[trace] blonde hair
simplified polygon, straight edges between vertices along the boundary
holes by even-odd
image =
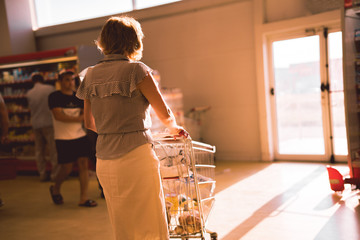
[[[108,19],[102,28],[101,32],[96,42],[97,47],[106,55],[111,54],[120,54],[124,55],[130,59],[136,61],[140,60],[142,57],[143,45],[142,40],[144,36],[141,27],[140,23],[133,18],[124,16],[119,17],[112,17]]]

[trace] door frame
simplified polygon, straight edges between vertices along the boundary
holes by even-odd
[[[304,16],[273,22],[266,21],[264,8],[263,7],[263,2],[259,0],[255,0],[254,5],[254,35],[255,55],[256,67],[255,65],[256,75],[259,121],[259,150],[260,160],[263,161],[270,162],[275,160],[273,142],[273,135],[270,105],[269,76],[267,42],[267,37],[276,33],[287,32],[298,29],[304,29],[304,27],[308,27],[332,24],[341,24],[341,10],[339,9],[317,14]]]
[[[273,62],[273,54],[272,43],[276,41],[299,38],[317,35],[319,36],[320,63],[320,84],[325,83],[325,84],[329,81],[328,70],[325,66],[328,60],[328,54],[325,50],[328,38],[325,39],[324,33],[324,29],[326,26],[328,33],[341,31],[340,23],[330,23],[325,25],[320,25],[316,27],[313,26],[300,28],[296,30],[280,32],[282,33],[269,34],[266,39],[267,49],[267,55],[269,87],[274,88],[275,84]],[[321,155],[297,155],[279,154],[277,123],[275,95],[270,96],[270,106],[271,122],[274,159],[279,160],[310,161],[328,162],[332,155],[331,146],[334,140],[330,139],[331,135],[332,119],[329,93],[328,91],[320,92],[321,96],[322,120],[323,127],[324,147],[325,154]],[[335,156],[337,162],[346,162],[346,156]],[[275,93],[276,95],[276,88]]]
[[[330,130],[334,127],[331,110],[331,95],[330,91],[326,91],[325,93],[327,98],[326,99],[327,103],[329,107],[325,108],[331,112],[329,112],[325,113],[329,115],[329,121],[327,121],[328,125],[330,122],[331,126],[327,128]],[[334,153],[334,162],[339,163],[347,163],[347,155],[335,155]],[[341,26],[333,25],[332,28],[328,28],[328,34],[338,32],[342,32]],[[329,52],[327,52],[327,58],[328,62],[324,64],[328,64],[328,66],[326,74],[327,79],[325,80],[329,81],[329,84],[331,84],[330,74],[329,69],[330,71],[329,65],[330,67],[329,60]],[[332,137],[332,140],[331,138],[332,143],[331,144],[334,145],[334,136],[327,135],[329,136],[325,136],[328,138]],[[325,44],[329,45],[329,38],[328,35],[326,40],[328,42]],[[343,84],[343,94],[345,94],[345,90],[344,88],[345,86]],[[344,97],[344,110],[345,110],[345,96]],[[325,43],[325,41],[321,41],[321,45]],[[342,74],[343,82],[344,80],[344,74]],[[344,54],[342,54],[342,59],[344,58]],[[330,144],[328,141],[329,145],[328,147],[331,148]],[[345,111],[344,112],[344,120],[345,118]],[[345,128],[346,126],[346,119],[345,121]],[[321,51],[324,53],[325,55],[325,51]],[[334,130],[332,130],[332,133],[334,133]],[[346,131],[345,135],[346,134],[347,134],[347,129]],[[346,141],[347,140],[347,136],[346,137]],[[333,146],[333,150],[334,150],[334,146]],[[324,36],[321,37],[324,38]]]

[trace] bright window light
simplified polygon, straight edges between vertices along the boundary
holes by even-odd
[[[141,9],[160,5],[180,1],[178,0],[107,0],[37,0],[32,0],[36,17],[35,25],[32,29],[37,29],[43,27],[78,21],[122,13],[131,11],[135,9]]]
[[[135,5],[134,9],[142,9],[151,7],[161,5],[167,4],[168,3],[180,1],[181,0],[135,0]]]

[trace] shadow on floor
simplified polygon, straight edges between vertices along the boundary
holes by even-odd
[[[215,178],[216,176],[216,184],[215,193],[218,193],[235,184],[242,180],[251,176],[258,173],[258,172],[263,170],[271,165],[271,163],[263,163],[257,162],[249,164],[235,164],[231,161],[221,161],[220,166],[216,165]]]
[[[229,233],[221,239],[226,240],[240,239],[244,236],[264,219],[268,217],[276,210],[287,201],[294,197],[299,192],[316,178],[320,176],[323,173],[324,169],[321,165],[301,180],[294,184],[285,191],[279,194],[262,206],[256,211],[254,212],[252,216],[247,219],[240,224]]]
[[[354,192],[348,197],[338,202],[340,206],[337,210],[327,222],[323,228],[319,231],[318,235],[314,238],[315,240],[336,239],[345,239],[350,240],[354,239],[359,239],[360,235],[360,214],[359,195]],[[351,219],[351,221],[348,220]]]

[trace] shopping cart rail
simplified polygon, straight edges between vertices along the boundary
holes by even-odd
[[[217,239],[217,233],[210,231],[206,228],[207,222],[215,203],[215,187],[216,183],[215,176],[215,164],[214,157],[215,151],[215,146],[191,140],[190,136],[173,136],[166,134],[154,136],[154,149],[160,161],[160,169],[166,204],[170,238],[186,239],[193,238],[205,239],[205,233],[210,234],[211,239]]]

